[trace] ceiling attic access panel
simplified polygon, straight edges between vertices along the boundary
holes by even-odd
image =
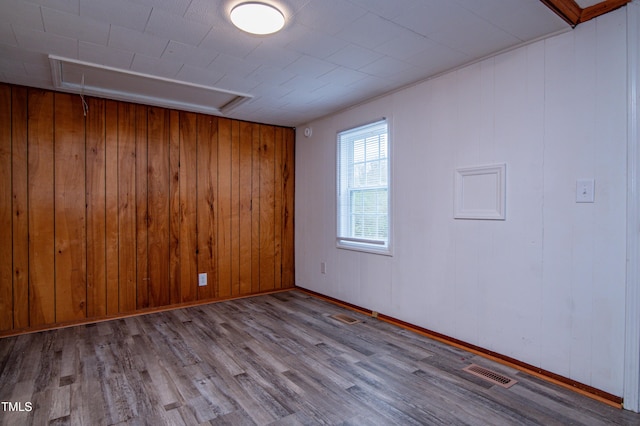
[[[100,97],[116,100],[150,105],[215,115],[224,115],[253,97],[250,95],[217,88],[211,86],[199,85],[101,65],[50,55],[49,59],[51,64],[53,82],[56,88],[67,92]]]

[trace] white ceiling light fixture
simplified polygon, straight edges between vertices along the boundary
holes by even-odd
[[[282,29],[285,22],[285,18],[282,12],[273,6],[262,2],[246,2],[235,6],[231,11],[230,16],[231,20],[235,26],[244,31],[252,34],[261,35],[265,35],[274,33]]]

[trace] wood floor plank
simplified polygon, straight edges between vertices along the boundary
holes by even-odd
[[[46,391],[35,393],[32,400],[34,409],[26,416],[29,420],[25,424],[40,425],[49,424],[49,409],[52,405],[52,397],[53,389],[47,389]]]
[[[85,344],[81,345],[80,354],[82,361],[82,365],[80,368],[80,377],[72,386],[72,409],[71,416],[72,424],[107,424],[104,420],[106,417],[105,407],[106,403],[103,396],[100,381],[101,372],[104,368],[104,363],[99,363],[93,347],[94,343],[92,336],[88,334],[84,340]]]
[[[146,353],[149,351],[145,351],[138,354],[145,363],[147,369],[140,372],[146,387],[152,389],[156,395],[156,399],[161,406],[165,407],[172,404],[182,405],[182,401],[179,393],[175,386],[166,373],[166,372],[155,353]]]
[[[358,406],[348,399],[346,391],[339,388],[336,390],[326,387],[315,380],[317,376],[306,374],[300,371],[289,371],[284,372],[284,376],[292,383],[302,390],[303,393],[298,402],[302,411],[311,416],[318,421],[327,424],[336,424],[343,420],[345,416],[350,417],[357,415],[360,412]],[[323,394],[323,398],[310,400],[305,396],[319,393]],[[333,408],[338,406],[342,408],[338,411]]]
[[[49,421],[52,421],[70,416],[70,402],[71,397],[70,386],[64,386],[52,390],[52,403],[50,408],[49,417]]]
[[[234,300],[27,335],[0,339],[0,400],[33,404],[33,411],[2,413],[0,425],[28,424],[157,425],[223,424],[235,425],[290,425],[311,424],[374,425],[479,425],[640,425],[640,415],[616,409],[518,371],[377,320],[293,290],[288,292]],[[460,369],[472,362],[515,378],[519,382],[508,390],[488,383]],[[330,316],[342,312],[362,321],[353,325],[342,324]]]

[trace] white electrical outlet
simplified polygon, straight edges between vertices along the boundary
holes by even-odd
[[[320,269],[322,274],[326,274],[327,269],[326,266],[326,262],[321,262],[321,266]]]
[[[198,285],[201,286],[207,286],[207,273],[202,273],[198,274]]]

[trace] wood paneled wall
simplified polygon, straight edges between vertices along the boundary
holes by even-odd
[[[294,129],[231,120],[218,117],[93,98],[89,98],[86,117],[80,96],[0,84],[0,335],[72,322],[104,318],[153,308],[246,295],[294,286],[293,227]],[[198,273],[208,273],[208,286],[198,287]]]

